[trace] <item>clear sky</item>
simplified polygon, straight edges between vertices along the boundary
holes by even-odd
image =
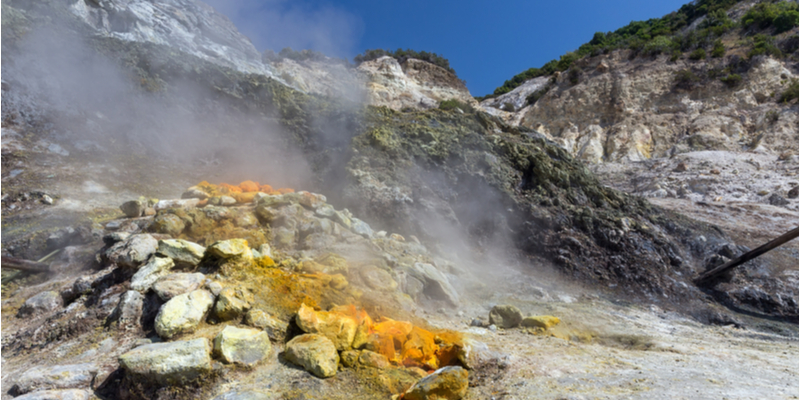
[[[442,1],[408,0],[400,2],[363,0],[206,0],[210,4],[229,17],[260,51],[270,48],[276,51],[288,46],[296,50],[310,48],[330,55],[349,59],[366,49],[379,48],[389,49],[408,48],[438,53],[448,59],[460,78],[465,79],[470,92],[476,96],[488,94],[514,75],[530,67],[538,67],[590,40],[596,31],[612,31],[632,21],[660,17],[678,9],[689,0],[618,0],[610,1],[588,0],[538,1],[511,0],[503,1]]]

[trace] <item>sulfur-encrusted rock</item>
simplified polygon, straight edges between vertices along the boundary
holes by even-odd
[[[172,385],[184,383],[197,378],[211,370],[210,346],[207,339],[199,338],[194,340],[147,344],[120,355],[119,360],[120,366],[136,380],[145,383],[155,383],[161,385]]]
[[[206,250],[206,248],[198,244],[182,239],[167,239],[158,241],[157,254],[170,258],[179,266],[197,266],[203,257]]]
[[[315,334],[306,334],[295,337],[286,344],[285,358],[289,361],[304,368],[307,371],[322,379],[336,375],[339,358],[336,348],[330,340],[324,336]]]
[[[287,328],[286,324],[274,317],[259,309],[250,309],[245,316],[245,324],[264,330],[272,340],[277,340],[282,338]]]
[[[200,289],[174,297],[162,306],[155,320],[155,329],[159,336],[163,338],[171,338],[177,334],[193,331],[202,320],[204,320],[214,302],[214,296],[206,290]]]
[[[91,391],[82,389],[64,389],[60,390],[47,390],[32,392],[15,398],[13,399],[26,400],[89,400],[91,396]]]
[[[388,368],[390,364],[388,360],[384,355],[371,351],[367,350],[363,350],[360,354],[358,358],[358,364],[368,367],[380,369]]]
[[[227,240],[219,241],[210,246],[207,250],[213,256],[227,260],[240,261],[252,260],[252,253],[245,239],[231,239]]]
[[[455,366],[447,366],[439,369],[415,383],[403,396],[403,400],[458,400],[463,398],[466,394],[468,387],[468,372],[461,367]]]
[[[259,362],[268,356],[271,351],[271,346],[269,338],[265,331],[249,328],[244,329],[231,326],[227,326],[214,338],[214,353],[226,363],[234,363],[248,365],[253,365]]]
[[[150,229],[154,232],[165,234],[172,236],[178,236],[183,232],[186,226],[182,219],[175,214],[162,212],[162,213],[157,214]]]
[[[354,319],[344,315],[321,311],[316,311],[312,308],[302,304],[296,315],[295,320],[299,328],[307,333],[321,334],[331,340],[337,350],[342,351],[347,350],[351,348],[355,337],[357,327],[357,323]]]
[[[340,353],[340,360],[343,366],[350,368],[354,367],[357,364],[361,351],[357,350],[347,350]]]
[[[21,375],[14,386],[14,391],[19,394],[42,390],[59,389],[80,388],[89,387],[98,371],[97,365],[90,363],[83,364],[62,365],[50,366],[40,366],[29,369]]]
[[[239,318],[244,315],[245,312],[250,309],[250,304],[253,300],[253,295],[245,290],[229,287],[223,289],[219,295],[214,310],[217,317],[222,321],[226,321]]]
[[[140,200],[132,200],[122,204],[119,209],[129,218],[135,218],[140,217],[143,213],[147,203],[143,204]]]
[[[52,291],[45,291],[33,296],[25,301],[18,311],[18,315],[22,317],[40,313],[49,312],[53,311],[61,307],[63,303],[62,297],[58,292]]]
[[[522,320],[522,313],[518,308],[512,305],[496,305],[491,309],[489,316],[489,322],[501,328],[508,329],[519,326]]]
[[[548,329],[556,325],[560,322],[559,318],[552,316],[547,315],[543,316],[533,316],[525,317],[521,322],[522,327],[537,327],[541,328]]]
[[[152,258],[135,273],[131,279],[131,289],[144,293],[148,291],[160,278],[167,275],[174,266],[175,265],[172,259],[165,257],[159,257],[157,256]]]
[[[159,242],[149,234],[134,234],[123,241],[115,244],[105,251],[105,257],[111,262],[126,268],[137,268],[148,260],[155,252]]]
[[[152,287],[153,291],[164,301],[168,301],[176,296],[196,290],[202,286],[205,282],[205,276],[201,273],[172,273],[160,278]]]

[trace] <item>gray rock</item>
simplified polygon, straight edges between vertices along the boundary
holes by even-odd
[[[787,193],[787,197],[791,199],[799,198],[798,197],[798,196],[800,193],[799,186],[794,186],[794,187],[790,189]]]
[[[336,374],[339,361],[339,356],[335,347],[332,341],[324,336],[315,334],[303,334],[295,337],[286,344],[285,359],[304,368],[307,371],[318,377],[323,378],[331,377]]]
[[[445,276],[432,265],[425,263],[415,263],[412,269],[425,279],[425,287],[434,286],[443,295],[443,299],[447,301],[453,306],[457,306],[460,301],[458,293],[456,291]]]
[[[110,230],[116,230],[120,228],[125,221],[123,220],[114,220],[109,222],[105,225],[105,229]]]
[[[155,232],[165,234],[172,236],[177,236],[181,234],[186,227],[184,222],[176,215],[169,213],[163,213],[156,215],[153,222],[152,229]]]
[[[199,188],[194,186],[187,189],[181,196],[182,199],[198,199],[202,200],[208,198],[209,196],[208,194]]]
[[[512,305],[496,305],[491,309],[489,316],[489,323],[501,328],[508,329],[519,326],[523,318],[521,311],[516,307]]]
[[[17,381],[14,387],[14,391],[19,394],[42,390],[80,388],[89,387],[98,371],[96,364],[87,363],[85,364],[80,364],[49,366],[41,366],[32,368],[23,373]]]
[[[789,204],[789,200],[788,200],[782,196],[776,193],[773,193],[768,199],[769,204],[776,206],[783,206]]]
[[[215,310],[215,314],[220,320],[225,321],[237,319],[244,315],[245,312],[250,309],[250,305],[253,300],[252,294],[241,289],[237,289],[229,287],[222,290],[219,295],[214,310]]]
[[[228,196],[220,196],[219,199],[219,205],[224,206],[231,206],[236,204],[236,200],[232,197]]]
[[[122,296],[115,312],[118,322],[119,327],[136,327],[140,326],[140,322],[142,317],[144,301],[144,296],[139,291],[133,290],[129,290]]]
[[[54,202],[54,200],[48,195],[46,194],[42,196],[41,202],[44,204],[48,205],[52,205]]]
[[[270,393],[262,391],[254,390],[247,390],[245,391],[235,390],[216,396],[211,400],[270,400],[283,398],[280,394],[276,393]]]
[[[54,291],[45,291],[33,296],[25,301],[18,311],[18,315],[22,317],[42,313],[51,312],[62,307],[63,303],[61,295]]]
[[[198,244],[182,239],[167,239],[158,241],[157,255],[158,254],[171,258],[177,266],[197,266],[203,257],[206,250],[206,248]]]
[[[392,291],[397,289],[398,284],[387,271],[374,266],[366,266],[360,270],[360,275],[367,285],[373,289],[381,291]]]
[[[335,209],[331,206],[326,204],[315,209],[315,213],[319,216],[327,218],[332,219],[335,217],[336,213]]]
[[[175,264],[171,258],[154,256],[131,277],[131,289],[144,293],[148,291],[159,279],[168,274]]]
[[[204,286],[204,288],[210,292],[215,296],[219,296],[219,295],[223,289],[223,287],[219,282],[213,281],[209,279],[206,279]]]
[[[271,351],[271,345],[267,333],[261,330],[249,328],[239,328],[232,326],[227,326],[214,338],[214,353],[226,363],[233,363],[247,365],[252,365],[256,364],[267,357]]]
[[[457,400],[461,399],[465,396],[468,389],[468,373],[464,368],[456,366],[447,366],[439,369],[418,381],[410,388],[406,392],[402,398],[405,400],[424,400],[428,399],[447,400]]]
[[[200,200],[198,199],[174,199],[172,200],[161,200],[156,203],[153,207],[156,211],[172,208],[176,208],[187,209],[196,208]]]
[[[111,246],[117,243],[127,240],[132,234],[128,232],[113,232],[103,236],[102,240],[106,245]]]
[[[287,328],[287,324],[261,310],[255,309],[250,309],[245,316],[245,324],[264,330],[272,340],[278,340],[282,338]]]
[[[192,340],[149,344],[141,346],[121,355],[119,359],[120,366],[136,380],[145,383],[155,383],[161,385],[171,385],[180,384],[197,378],[211,370],[210,346],[207,340],[202,338]]]
[[[78,389],[66,389],[64,390],[48,390],[33,392],[15,398],[13,399],[28,400],[86,400],[90,399],[92,393],[88,390]]]
[[[180,333],[184,333],[193,331],[201,321],[205,319],[214,302],[214,295],[202,289],[176,296],[163,305],[156,317],[155,322],[155,329],[159,336],[163,338],[170,338]]]
[[[122,267],[129,268],[137,268],[149,259],[151,255],[155,253],[159,242],[148,234],[134,234],[125,240],[114,245],[105,251],[105,257],[110,261]]]
[[[129,218],[136,218],[140,217],[143,213],[147,205],[138,200],[132,200],[122,204],[120,207],[121,211]]]
[[[165,302],[176,296],[196,290],[202,286],[205,282],[205,276],[201,273],[173,273],[160,278],[152,287],[153,291]]]
[[[368,238],[373,238],[373,231],[368,224],[361,220],[356,218],[351,218],[352,226],[352,231],[357,234],[363,237]]]

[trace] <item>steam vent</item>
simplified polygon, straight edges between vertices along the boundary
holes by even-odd
[[[668,14],[596,34],[575,50],[509,78],[488,96],[472,97],[470,69],[424,49],[366,50],[352,61],[331,57],[350,45],[320,38],[347,36],[357,21],[334,1],[318,13],[309,3],[176,0],[2,1],[2,367],[0,399],[402,400],[631,399],[797,399],[800,395],[798,332],[798,125],[798,4],[792,1],[695,0]],[[488,67],[540,52],[533,30],[501,39],[519,47],[497,59],[474,48],[474,64]],[[314,50],[267,50],[263,43],[310,38]],[[537,14],[546,23],[546,11],[495,5],[509,17]],[[500,27],[456,28],[463,43]],[[427,25],[408,20],[390,29]]]

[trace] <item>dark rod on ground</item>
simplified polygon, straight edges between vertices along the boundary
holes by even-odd
[[[50,268],[49,264],[38,262],[21,259],[12,257],[7,257],[3,256],[0,260],[3,268],[10,268],[24,271],[39,272],[49,272]]]
[[[779,246],[789,241],[798,237],[798,226],[788,232],[773,240],[755,249],[743,254],[736,258],[722,265],[700,275],[695,281],[696,283],[700,283],[722,274]]]

